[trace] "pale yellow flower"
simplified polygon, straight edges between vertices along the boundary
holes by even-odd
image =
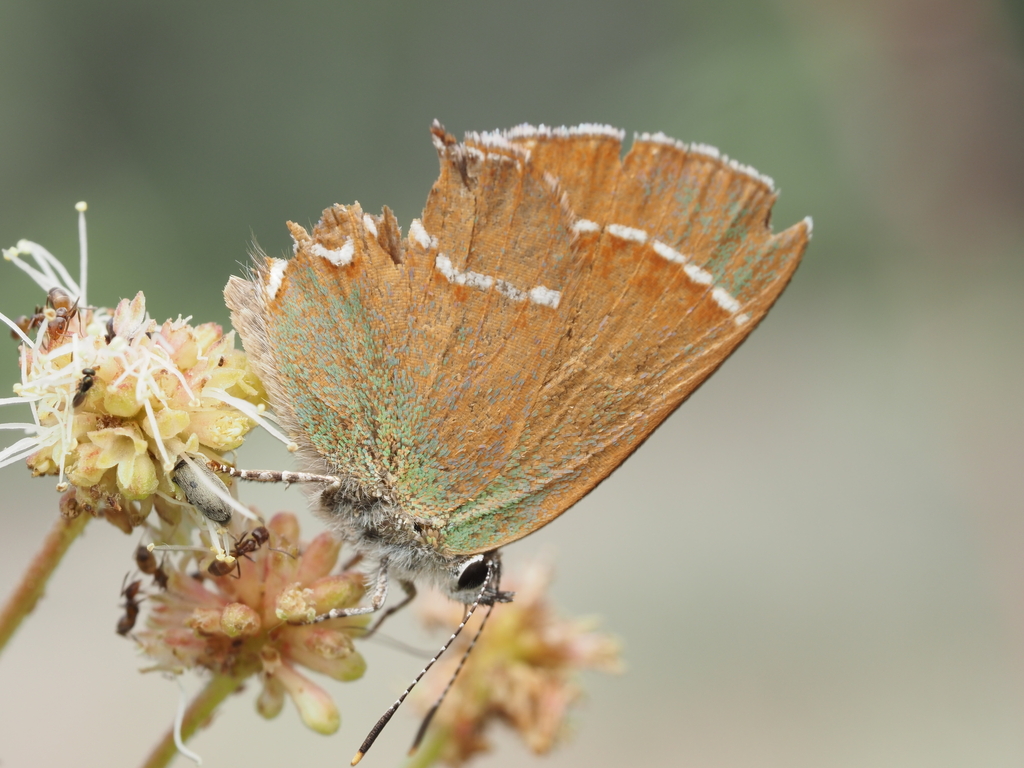
[[[0,404],[28,404],[33,422],[0,424],[0,429],[21,429],[29,435],[0,452],[0,467],[25,458],[34,475],[57,475],[59,490],[69,490],[61,504],[64,514],[88,513],[104,517],[126,531],[141,523],[155,506],[162,519],[176,524],[180,515],[173,508],[185,501],[170,476],[182,454],[203,454],[215,460],[238,447],[261,418],[265,393],[240,350],[235,349],[235,337],[212,322],[194,326],[181,317],[158,324],[147,315],[144,294],[120,301],[114,310],[88,306],[85,295],[84,222],[82,218],[83,263],[80,281],[74,281],[56,258],[40,245],[23,240],[3,256],[29,274],[48,294],[47,307],[19,323],[0,315],[20,339],[21,381],[14,388],[16,397],[0,399]],[[35,268],[23,257],[32,257]]]

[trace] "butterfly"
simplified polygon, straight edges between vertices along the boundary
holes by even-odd
[[[810,239],[810,218],[774,235],[769,220],[776,194],[771,180],[703,145],[686,145],[660,134],[640,134],[622,156],[623,131],[591,124],[555,129],[525,125],[503,132],[469,133],[461,143],[435,121],[430,132],[441,163],[421,218],[412,221],[404,237],[391,209],[373,216],[356,204],[329,207],[311,231],[289,222],[295,253],[289,260],[258,255],[248,277],[232,277],[224,292],[232,321],[313,486],[316,506],[329,527],[379,567],[373,608],[380,607],[390,577],[408,587],[421,579],[434,583],[451,597],[470,605],[496,577],[498,549],[537,530],[565,511],[610,474],[714,371],[760,322],[790,280]],[[495,584],[488,601],[503,599]]]

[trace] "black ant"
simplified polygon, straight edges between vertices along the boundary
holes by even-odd
[[[141,590],[141,580],[135,580],[122,589],[121,594],[125,599],[123,606],[125,610],[124,615],[118,621],[116,630],[119,635],[126,636],[134,627],[138,617],[140,609],[140,601],[136,598]]]
[[[233,569],[237,570],[236,579],[241,576],[239,558],[245,557],[251,561],[249,554],[255,551],[269,540],[270,534],[268,529],[264,526],[259,526],[252,531],[243,534],[236,544],[230,555],[235,560],[230,564],[221,560],[214,560],[207,569],[211,574],[218,577],[227,575]]]
[[[166,591],[168,587],[169,577],[165,570],[163,568],[161,564],[152,575],[153,581],[161,591]]]
[[[144,574],[152,576],[154,582],[162,591],[166,591],[168,583],[168,576],[161,564],[157,563],[156,557],[148,547],[140,544],[137,548],[135,555],[135,560],[140,571]]]
[[[84,401],[88,392],[94,384],[94,379],[96,372],[94,368],[88,367],[82,369],[83,376],[79,384],[76,392],[72,400],[72,408],[76,408],[81,405]]]
[[[147,575],[151,575],[156,571],[157,565],[156,557],[151,550],[146,546],[141,544],[136,548],[135,559],[137,566],[141,572]]]

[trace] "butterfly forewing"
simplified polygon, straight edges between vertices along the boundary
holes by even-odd
[[[617,136],[541,133],[517,138],[514,133],[503,138],[530,151],[529,173],[557,179],[566,196],[574,230],[574,270],[561,299],[566,325],[550,360],[548,381],[528,414],[529,429],[484,503],[468,503],[449,527],[447,541],[452,550],[469,552],[488,549],[541,527],[589,491],[614,468],[719,365],[756,324],[789,279],[807,242],[804,224],[773,237],[767,223],[774,194],[768,181],[720,158],[661,139],[639,140],[620,164]],[[480,147],[500,146],[501,135],[477,138]]]

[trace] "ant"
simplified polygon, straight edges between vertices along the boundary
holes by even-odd
[[[140,544],[137,548],[135,555],[135,559],[138,567],[141,572],[152,577],[154,582],[162,591],[166,591],[168,584],[168,576],[162,567],[162,563],[158,565],[155,555],[147,546]]]
[[[21,316],[15,322],[21,331],[27,335],[48,320],[47,327],[48,340],[52,342],[61,339],[67,331],[70,323],[78,315],[78,299],[73,299],[63,288],[55,287],[48,292],[45,306],[37,306],[35,313],[31,317]],[[12,330],[12,335],[15,339],[20,338],[17,333]]]
[[[96,372],[94,368],[88,367],[82,369],[83,376],[79,384],[76,392],[72,400],[72,408],[76,408],[84,402],[87,392],[91,389],[94,384],[94,379]]]
[[[211,574],[218,577],[227,575],[233,569],[237,570],[236,578],[241,578],[239,558],[245,557],[251,561],[249,554],[256,551],[261,546],[269,540],[270,536],[269,530],[264,526],[259,526],[252,531],[243,534],[230,554],[234,561],[230,564],[221,560],[214,560],[207,569]]]
[[[136,598],[141,590],[141,580],[135,580],[122,589],[121,594],[125,599],[123,606],[125,610],[124,615],[118,621],[116,630],[119,635],[126,636],[134,627],[138,617],[140,609],[140,601]]]
[[[152,575],[153,581],[161,591],[166,591],[168,587],[169,577],[165,570],[163,569],[161,564],[157,568]]]

